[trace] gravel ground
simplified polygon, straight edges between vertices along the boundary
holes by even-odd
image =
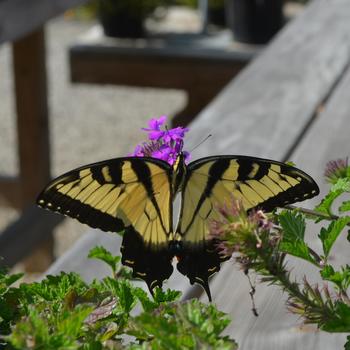
[[[148,118],[163,115],[173,115],[184,106],[186,97],[182,91],[170,90],[75,84],[69,83],[67,47],[90,27],[92,23],[72,21],[61,17],[50,22],[47,27],[48,70],[52,164],[52,172],[54,176],[58,175],[73,168],[87,163],[124,155],[133,150],[134,146],[144,139],[144,135],[139,129],[146,125]],[[18,171],[16,151],[16,134],[11,59],[11,48],[7,45],[2,45],[0,49],[0,65],[1,69],[0,90],[0,175],[15,175]],[[55,231],[56,245],[56,255],[61,255],[88,227],[71,220],[67,220]],[[18,213],[4,204],[0,199],[0,230],[17,217]]]

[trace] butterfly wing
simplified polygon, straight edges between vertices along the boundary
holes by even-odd
[[[37,202],[39,206],[70,216],[94,228],[98,228],[104,231],[120,232],[124,230],[122,249],[122,262],[133,268],[134,276],[144,279],[149,286],[161,285],[163,280],[170,276],[173,269],[171,263],[172,258],[168,252],[168,236],[172,229],[172,206],[171,167],[165,162],[151,158],[126,157],[113,159],[92,164],[73,170],[59,177],[51,182],[38,197]]]
[[[215,248],[215,242],[208,239],[210,219],[219,219],[216,207],[230,201],[233,197],[242,201],[244,208],[248,210],[258,207],[267,211],[313,197],[319,193],[318,186],[310,176],[296,168],[276,161],[244,156],[215,156],[200,159],[189,164],[182,191],[182,204],[180,212],[180,218],[176,232],[182,237],[183,247],[183,253],[179,257],[178,270],[189,278],[191,283],[197,282],[203,286],[210,298],[208,279],[212,274],[220,269],[220,263],[227,258],[219,255]]]

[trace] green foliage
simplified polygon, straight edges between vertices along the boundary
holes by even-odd
[[[329,162],[325,175],[331,187],[329,192],[314,211],[300,208],[293,210],[283,210],[274,214],[273,222],[269,222],[269,216],[259,211],[244,215],[239,209],[240,205],[234,200],[231,207],[222,208],[220,219],[213,222],[213,229],[211,233],[214,237],[221,240],[220,246],[223,252],[233,251],[237,261],[247,274],[252,269],[261,277],[261,281],[279,286],[288,295],[287,306],[290,311],[298,315],[307,323],[316,324],[320,330],[331,332],[350,332],[350,299],[348,293],[350,285],[350,268],[349,264],[335,268],[331,263],[330,257],[335,255],[333,249],[338,238],[346,232],[346,227],[350,225],[350,215],[345,215],[350,209],[350,203],[348,199],[342,202],[335,212],[343,216],[336,216],[333,212],[337,197],[350,194],[350,168],[347,160],[340,160]],[[294,261],[287,264],[285,258],[289,255],[302,259],[318,268],[323,286],[321,289],[318,284],[311,285],[306,276],[301,280],[292,279],[290,271],[294,268],[288,266]],[[322,227],[318,236],[322,252],[316,252],[305,239],[307,219],[317,221],[327,220],[330,222]],[[350,349],[350,337],[344,348]],[[259,225],[252,225],[257,217]],[[350,243],[350,234],[348,230],[347,239]],[[241,213],[236,216],[229,213]]]
[[[350,221],[350,217],[345,217],[339,218],[336,220],[331,222],[329,226],[326,228],[322,227],[320,232],[319,237],[322,243],[323,249],[324,255],[325,253],[325,258],[327,258],[333,245],[340,234],[346,226]]]
[[[90,350],[119,349],[196,349],[201,345],[213,349],[236,349],[235,343],[226,337],[220,335],[229,322],[227,318],[212,305],[208,306],[197,301],[191,301],[184,303],[177,301],[181,293],[176,291],[156,289],[152,298],[141,288],[133,286],[129,279],[131,273],[121,274],[120,257],[115,257],[102,247],[95,247],[88,256],[100,259],[110,266],[115,277],[106,277],[100,281],[95,280],[90,284],[85,283],[76,273],[62,273],[57,276],[48,276],[40,282],[27,284],[23,283],[17,288],[11,286],[22,276],[21,274],[11,275],[4,269],[0,270],[0,348],[17,349],[35,349]],[[136,311],[137,305],[141,305],[141,311]],[[135,340],[125,341],[125,336]]]
[[[336,199],[340,196],[345,193],[349,193],[350,191],[350,178],[345,177],[347,178],[338,178],[337,180],[332,186],[329,193],[328,193],[318,206],[316,206],[315,210],[321,212],[319,213],[327,214],[331,216],[334,215],[332,211],[332,206],[335,200]]]
[[[282,239],[279,247],[281,251],[308,261],[318,266],[318,262],[315,258],[310,252],[309,246],[305,243],[304,238],[306,225],[305,221],[305,217],[301,214],[295,211],[295,212],[285,210],[280,213],[278,217],[279,224],[280,224],[283,231]]]
[[[238,345],[227,337],[222,337],[218,336],[225,328],[230,323],[223,313],[218,311],[213,305],[205,305],[196,300],[191,300],[183,303],[171,304],[167,303],[163,304],[151,313],[143,313],[134,319],[134,328],[128,332],[140,339],[146,340],[142,345],[133,345],[130,349],[171,349],[175,350],[190,349],[236,349]]]
[[[346,350],[350,350],[350,336],[348,336],[347,339],[347,341],[344,348]]]

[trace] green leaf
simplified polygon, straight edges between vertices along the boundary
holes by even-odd
[[[330,192],[324,197],[320,203],[320,204],[315,207],[315,211],[331,216],[333,215],[333,213],[331,209],[333,203],[335,199],[339,197],[343,192],[342,191],[339,191],[335,192]],[[323,220],[321,219],[317,220],[319,221]]]
[[[345,345],[344,344],[344,349],[346,350],[350,350],[350,335],[348,336],[347,337],[347,341]]]
[[[340,205],[339,210],[341,212],[343,212],[350,211],[350,201],[345,201]]]
[[[350,192],[350,179],[348,178],[339,178],[337,182],[332,186],[330,190],[333,192],[342,191],[342,193],[349,192]]]
[[[335,184],[331,187],[330,191],[321,202],[318,206],[315,207],[315,210],[328,215],[333,215],[332,209],[331,208],[334,201],[337,198],[341,195],[346,192],[350,192],[350,180],[347,178],[339,178]]]
[[[74,288],[78,294],[85,292],[87,289],[87,285],[81,278],[78,274],[74,273],[67,273],[61,272],[61,274],[57,276],[48,275],[45,279],[40,282],[36,282],[29,284],[21,284],[20,288],[24,294],[35,302],[38,298],[42,298],[47,301],[57,301],[64,300],[68,292],[69,292]]]
[[[117,266],[120,262],[121,258],[120,256],[114,256],[106,249],[102,246],[96,246],[90,250],[88,257],[97,259],[101,260],[111,267],[114,275],[117,270]]]
[[[278,219],[283,231],[282,239],[280,243],[279,248],[282,252],[301,258],[310,262],[318,266],[318,262],[310,253],[309,249],[307,245],[304,241],[305,229],[305,217],[301,214],[295,211],[284,210],[279,214]]]
[[[337,220],[332,221],[327,228],[322,227],[319,236],[320,240],[321,239],[325,256],[327,258],[334,243],[338,237],[339,235],[348,223],[350,223],[350,217],[346,216],[347,217],[342,217],[337,219]]]
[[[3,268],[1,268],[0,271],[0,297],[7,293],[9,289],[10,286],[12,285],[21,278],[22,278],[24,274],[23,273],[13,274],[8,274],[8,273],[7,269]],[[1,311],[0,313],[1,315]]]
[[[129,329],[128,334],[136,336],[139,339],[144,341],[141,346],[137,344],[132,344],[131,349],[171,349],[175,350],[190,349],[215,349],[230,350],[237,349],[237,344],[232,340],[220,334],[225,329],[229,322],[225,314],[217,310],[213,304],[208,305],[200,303],[198,300],[192,300],[184,303],[166,303],[162,304],[151,313],[143,313],[135,318],[133,327]]]
[[[143,310],[147,312],[153,311],[158,305],[157,303],[153,301],[149,298],[147,293],[141,288],[136,287],[134,291],[134,294],[138,299],[141,303]]]
[[[350,285],[350,266],[348,265],[341,267],[341,271],[335,271],[333,267],[331,265],[327,265],[320,271],[321,277],[325,280],[327,280],[332,282],[337,285],[339,289],[346,291],[347,289]]]
[[[320,328],[325,331],[330,332],[344,332],[349,333],[350,331],[350,306],[340,301],[337,301],[334,308],[335,316],[333,316],[330,320],[326,320],[321,326]]]
[[[157,287],[154,291],[154,301],[159,304],[165,302],[171,302],[175,301],[179,299],[182,293],[179,291],[168,289],[165,291],[164,292],[161,288]]]
[[[295,211],[284,210],[278,215],[279,222],[284,232],[284,237],[289,240],[293,240],[296,239],[304,241],[305,229],[305,219],[303,215]]]
[[[113,296],[117,297],[119,302],[118,306],[121,311],[127,315],[132,310],[135,305],[137,301],[136,297],[134,294],[134,290],[135,288],[131,285],[129,281],[120,279],[121,280],[117,280],[109,277],[105,277],[102,282],[107,288],[112,292]]]

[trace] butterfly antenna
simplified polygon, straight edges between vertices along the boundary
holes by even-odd
[[[207,136],[195,146],[189,151],[191,153],[192,152],[205,142],[211,137],[213,136],[210,134]]]

